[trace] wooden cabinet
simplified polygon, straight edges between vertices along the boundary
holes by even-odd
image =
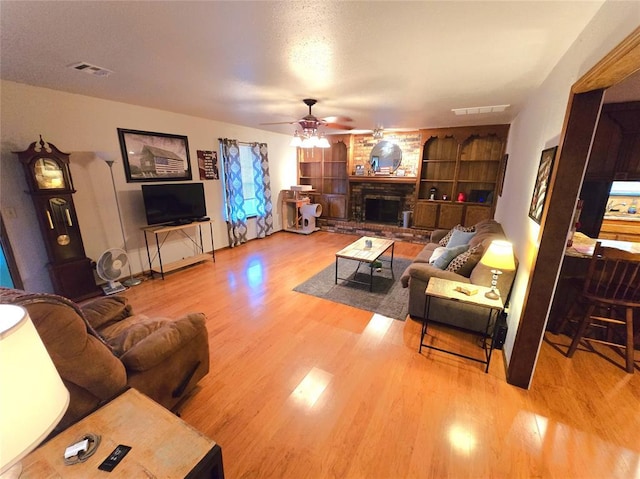
[[[442,199],[445,194],[449,199],[453,198],[455,190],[455,181],[459,152],[459,145],[457,140],[453,136],[438,135],[432,136],[428,133],[426,134],[431,136],[424,142],[423,153],[421,165],[418,199]],[[434,198],[431,197],[432,188],[435,188]]]
[[[440,228],[450,229],[459,224],[463,223],[464,205],[462,204],[444,203],[439,206],[439,213],[437,225]]]
[[[607,239],[640,243],[640,221],[624,220],[618,220],[604,219],[599,233],[598,238],[603,239]]]
[[[341,139],[332,142],[331,148],[297,148],[299,175],[299,184],[312,186],[313,191],[309,194],[313,202],[321,204],[323,209],[322,217],[341,219],[346,218],[348,186],[347,165],[347,146]]]
[[[465,208],[464,225],[472,225],[476,224],[481,221],[489,219],[492,217],[492,213],[491,209],[484,206],[470,205],[466,205]]]
[[[413,223],[415,226],[427,228],[436,228],[439,206],[436,202],[424,201],[422,202],[417,202],[414,209],[413,219]]]
[[[450,228],[458,224],[472,225],[483,219],[492,218],[495,207],[495,199],[504,159],[504,153],[509,125],[489,125],[485,126],[421,130],[423,149],[417,191],[416,210],[414,216],[414,225],[418,227],[433,228]],[[457,201],[460,194],[466,199],[461,202]],[[429,207],[425,204],[435,202]]]

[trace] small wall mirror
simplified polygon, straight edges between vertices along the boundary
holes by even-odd
[[[371,166],[374,171],[379,171],[383,168],[389,168],[389,172],[393,174],[400,165],[402,160],[402,150],[398,145],[389,141],[381,141],[372,148],[370,155],[370,162]]]

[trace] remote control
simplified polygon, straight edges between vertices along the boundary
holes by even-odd
[[[122,445],[118,445],[114,450],[97,468],[104,471],[110,472],[118,465],[127,453],[131,450],[131,446]]]

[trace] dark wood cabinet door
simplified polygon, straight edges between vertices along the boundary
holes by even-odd
[[[342,219],[346,217],[346,195],[323,195],[325,199],[325,203],[327,207],[326,214],[327,217],[338,219]]]
[[[492,215],[491,207],[487,206],[471,205],[467,205],[465,213],[464,226],[472,226],[484,220],[490,219]]]
[[[420,228],[435,228],[437,224],[438,204],[425,201],[418,201],[415,206],[413,217],[413,225]]]
[[[437,226],[441,229],[448,229],[452,228],[457,225],[462,223],[463,218],[464,204],[441,204],[439,209],[439,213]]]

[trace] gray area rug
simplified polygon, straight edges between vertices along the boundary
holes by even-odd
[[[383,264],[381,273],[374,270],[373,292],[369,292],[369,264],[361,263],[358,270],[358,261],[339,259],[338,278],[348,278],[368,283],[366,285],[339,280],[336,286],[335,281],[335,261],[311,278],[294,288],[295,291],[307,294],[380,314],[393,319],[405,320],[408,313],[408,303],[409,289],[402,288],[399,278],[412,260],[401,258],[394,258],[393,265],[393,276],[389,267],[389,257],[382,256]]]

